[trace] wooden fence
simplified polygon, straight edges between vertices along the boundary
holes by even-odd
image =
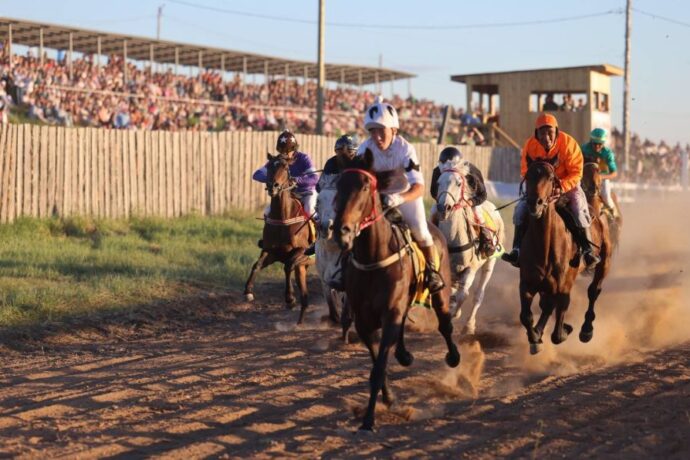
[[[220,214],[232,208],[255,209],[268,201],[262,185],[251,181],[252,172],[265,162],[266,152],[274,152],[277,132],[178,132],[69,128],[12,124],[1,128],[0,135],[0,222],[10,222],[21,216],[45,217],[52,216],[87,215],[99,217],[157,216],[172,217],[192,213],[204,215]],[[519,158],[516,150],[509,148],[463,147],[464,154],[492,180],[517,181]],[[334,136],[298,135],[300,149],[311,154],[317,167],[333,154]],[[440,147],[434,144],[415,144],[427,179],[435,165]]]

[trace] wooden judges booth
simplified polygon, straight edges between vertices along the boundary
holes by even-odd
[[[543,69],[451,76],[452,81],[463,83],[467,86],[467,110],[483,114],[485,122],[497,121],[499,137],[503,136],[509,143],[515,142],[521,146],[527,137],[533,133],[534,123],[539,113],[543,111],[552,113],[557,117],[560,127],[581,142],[586,140],[591,129],[598,127],[611,129],[611,94],[610,77],[623,75],[623,69],[607,64],[549,69]]]

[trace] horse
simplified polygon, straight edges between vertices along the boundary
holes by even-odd
[[[520,249],[520,283],[519,287],[521,307],[520,319],[527,332],[531,353],[536,355],[541,349],[544,329],[551,314],[556,310],[556,323],[550,339],[555,344],[561,344],[573,330],[572,326],[564,322],[566,312],[570,303],[570,293],[577,275],[585,269],[579,250],[556,206],[560,197],[557,193],[557,180],[552,162],[528,160],[528,168],[525,178],[526,202],[529,212],[526,231]],[[593,336],[594,306],[601,291],[601,284],[608,271],[610,260],[610,243],[603,219],[596,219],[592,228],[592,237],[599,248],[600,263],[595,267],[593,280],[588,289],[589,305],[579,336],[581,342],[589,342]],[[538,323],[534,326],[531,305],[534,297],[539,292],[541,313]]]
[[[292,192],[294,184],[289,171],[289,159],[283,154],[274,156],[268,153],[266,190],[271,199],[268,215],[264,217],[265,221],[260,255],[254,264],[246,283],[244,293],[247,301],[253,301],[254,297],[253,291],[254,279],[259,271],[276,262],[284,263],[285,283],[285,300],[287,308],[292,309],[296,303],[291,279],[293,270],[296,274],[301,306],[298,323],[302,324],[308,305],[307,267],[314,263],[303,253],[309,245],[309,217],[305,212],[300,201]]]
[[[339,175],[333,174],[331,175],[322,175],[319,182],[319,193],[316,204],[316,209],[319,216],[319,222],[317,226],[316,257],[316,266],[321,282],[322,291],[329,307],[329,317],[332,322],[337,324],[342,321],[343,331],[343,339],[347,342],[347,331],[351,322],[344,292],[329,287],[329,281],[333,279],[335,272],[341,270],[341,250],[333,239],[333,224],[335,217],[334,203],[336,191],[336,185]]]
[[[413,264],[414,250],[402,231],[385,218],[377,188],[377,178],[372,171],[373,153],[367,149],[363,155],[355,158],[348,168],[343,171],[337,185],[336,206],[336,215],[334,223],[334,238],[342,249],[351,252],[345,278],[345,291],[354,316],[355,327],[359,336],[368,349],[373,363],[373,368],[370,375],[370,392],[368,404],[360,430],[373,430],[375,409],[378,393],[382,391],[384,404],[391,405],[395,400],[387,382],[386,369],[389,351],[395,344],[395,357],[401,365],[406,367],[412,364],[413,356],[405,349],[404,338],[405,323],[417,287]],[[432,296],[432,305],[438,319],[438,329],[444,338],[448,350],[445,359],[449,366],[456,367],[460,360],[460,354],[452,339],[453,328],[449,311],[450,286],[446,287]],[[430,227],[440,258],[440,273],[448,281],[450,274],[449,259],[445,240],[438,228]],[[383,329],[377,349],[374,343],[377,329]]]
[[[601,190],[602,180],[599,173],[599,164],[595,162],[587,162],[584,166],[581,184],[590,206],[598,206],[600,210],[597,214],[605,215],[608,224],[613,251],[618,245],[623,223],[617,196],[615,192],[611,192],[614,204],[618,212],[614,213],[612,209],[604,205],[601,195]]]
[[[476,330],[476,314],[483,300],[486,287],[492,275],[497,258],[485,255],[476,250],[477,235],[475,225],[470,224],[475,220],[472,208],[468,203],[465,196],[465,184],[463,172],[457,169],[447,169],[442,171],[438,179],[437,212],[439,219],[438,225],[448,242],[448,249],[450,254],[452,271],[456,274],[457,292],[456,296],[457,300],[454,319],[460,318],[462,313],[462,306],[469,295],[470,288],[474,286],[472,309],[463,332],[469,334],[474,334]],[[489,201],[485,201],[482,206],[490,215],[496,225],[495,234],[495,242],[501,246],[505,245],[505,233],[503,220],[495,205]],[[475,283],[475,277],[479,271],[479,279]]]

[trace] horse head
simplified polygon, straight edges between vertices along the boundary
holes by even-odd
[[[333,234],[336,243],[344,250],[352,249],[355,237],[359,234],[361,230],[372,224],[382,213],[377,191],[377,180],[372,170],[373,162],[373,154],[368,148],[363,155],[355,157],[342,172],[337,184],[337,193],[335,199],[336,206]]]
[[[319,181],[319,193],[317,197],[316,210],[319,216],[318,232],[320,237],[326,239],[332,238],[333,234],[333,225],[335,218],[335,202],[336,188],[339,177],[339,174],[333,174],[327,175],[323,174]]]
[[[586,162],[583,168],[583,177],[581,182],[582,188],[588,200],[599,194],[601,183],[601,177],[599,173],[599,165],[595,162]]]
[[[267,166],[267,176],[266,189],[269,196],[273,198],[279,195],[284,191],[293,188],[292,180],[289,169],[289,160],[285,155],[279,154],[274,156],[267,152],[267,157],[268,161]]]
[[[437,182],[438,187],[437,198],[437,204],[436,209],[440,220],[445,220],[452,211],[462,206],[465,201],[465,187],[464,174],[467,172],[463,170],[463,166],[456,167],[439,165],[441,173]]]
[[[528,168],[525,177],[525,183],[526,201],[530,214],[539,220],[551,202],[556,188],[557,178],[555,173],[555,169],[552,162],[541,160],[530,160],[528,156]]]

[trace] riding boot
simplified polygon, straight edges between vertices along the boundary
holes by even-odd
[[[594,253],[594,249],[592,243],[591,229],[592,228],[588,227],[578,229],[578,242],[582,251],[586,266],[590,269],[597,265],[601,260],[599,256]]]
[[[505,261],[516,267],[519,267],[519,253],[522,239],[526,230],[526,224],[516,225],[514,230],[513,247],[510,253],[505,253],[500,257]]]
[[[304,254],[305,256],[310,257],[315,255],[315,243],[312,243],[310,246],[305,249]]]
[[[349,254],[346,255],[342,255],[340,259],[340,265],[337,271],[333,273],[331,278],[328,282],[329,287],[338,291],[345,291],[345,274],[349,260]]]
[[[439,272],[435,262],[436,260],[436,250],[435,245],[433,245],[426,247],[420,247],[426,259],[425,278],[426,285],[432,295],[442,290],[445,286],[444,280]]]
[[[493,234],[487,227],[480,227],[479,240],[479,244],[478,248],[480,255],[486,257],[490,257],[496,250],[493,241]]]

